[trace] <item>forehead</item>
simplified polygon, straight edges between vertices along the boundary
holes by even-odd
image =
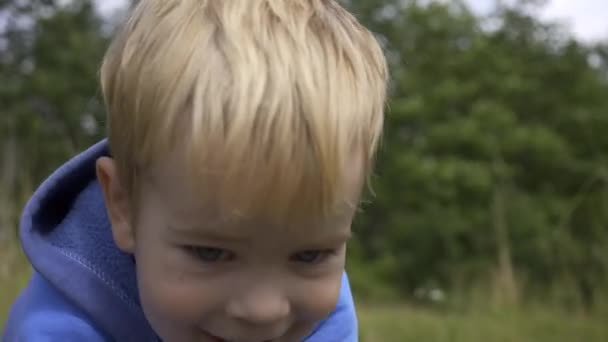
[[[307,225],[312,227],[333,226],[342,222],[350,222],[357,208],[364,180],[364,167],[355,154],[346,164],[340,181],[338,199],[333,211],[326,213],[315,212],[303,201],[299,202],[297,200],[299,194],[285,194],[286,200],[295,198],[304,208],[296,215],[274,215],[273,204],[264,202],[265,193],[274,189],[267,189],[251,184],[243,184],[239,194],[244,201],[254,202],[255,206],[243,206],[243,201],[227,202],[223,196],[223,189],[221,167],[210,168],[193,179],[193,174],[187,169],[187,163],[176,153],[161,159],[148,168],[145,177],[143,196],[155,196],[160,204],[165,208],[176,221],[186,224],[203,220],[210,226],[216,226],[226,228],[244,223],[256,226],[272,226],[277,225],[283,227]]]

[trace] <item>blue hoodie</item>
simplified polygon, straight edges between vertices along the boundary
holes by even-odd
[[[132,256],[121,251],[114,245],[101,191],[95,175],[95,160],[109,153],[105,139],[71,160],[56,171],[41,185],[25,207],[20,228],[20,237],[24,250],[34,269],[31,280],[13,305],[5,329],[2,341],[7,342],[26,341],[155,341],[159,340],[149,325],[140,306],[136,284],[135,270]],[[338,304],[331,316],[319,324],[307,342],[346,342],[357,341],[357,325],[353,301],[346,275],[344,275]]]

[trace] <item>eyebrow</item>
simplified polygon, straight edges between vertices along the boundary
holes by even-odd
[[[348,242],[352,238],[352,234],[350,230],[343,232],[341,231],[336,233],[334,232],[329,233],[320,235],[318,238],[311,239],[307,241],[302,241],[306,244],[317,245],[336,245]]]
[[[240,242],[248,240],[249,238],[248,236],[244,236],[241,234],[237,234],[225,229],[220,230],[220,227],[210,227],[206,229],[203,227],[179,227],[172,225],[168,225],[168,230],[172,232],[185,237],[200,238],[208,239],[213,241]]]
[[[244,242],[252,238],[249,236],[235,233],[228,230],[220,230],[217,226],[210,229],[204,229],[201,227],[178,227],[171,225],[167,226],[170,231],[185,237],[189,237],[203,239],[208,239],[213,241],[230,242]],[[321,235],[321,237],[310,241],[313,244],[337,244],[347,242],[352,238],[352,232],[350,229],[347,231],[335,233],[333,232]]]
[[[336,234],[332,234],[325,237],[324,237],[323,241],[326,241],[334,243],[347,242],[352,238],[352,233],[350,230],[346,232],[341,232]]]

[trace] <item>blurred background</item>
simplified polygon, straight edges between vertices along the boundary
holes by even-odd
[[[351,0],[342,2],[379,37],[386,50],[392,73],[385,135],[373,184],[375,196],[368,195],[356,222],[355,237],[349,252],[348,269],[359,310],[362,341],[608,341],[608,94],[608,0],[494,1]],[[38,184],[58,166],[104,136],[104,114],[97,77],[100,60],[113,31],[124,15],[129,1],[43,0],[0,0],[0,328],[6,317],[9,306],[28,279],[30,269],[18,245],[17,230],[21,208]]]

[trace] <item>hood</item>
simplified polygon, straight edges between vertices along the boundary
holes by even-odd
[[[95,176],[95,163],[98,158],[108,154],[107,140],[103,140],[69,161],[52,174],[36,191],[26,206],[21,221],[20,236],[24,250],[34,269],[46,279],[71,302],[88,314],[97,326],[119,341],[135,341],[156,340],[156,336],[150,327],[140,307],[137,292],[134,262],[131,255],[121,252],[114,244],[101,190]]]

